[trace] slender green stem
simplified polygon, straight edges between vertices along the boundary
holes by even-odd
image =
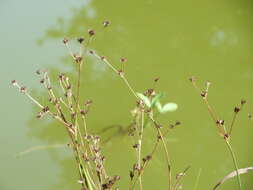
[[[132,94],[138,99],[139,99],[131,85],[130,85],[128,81],[124,75],[125,74],[119,76],[123,79],[123,80],[126,85]],[[103,58],[103,62],[107,65],[117,74],[119,74],[119,72],[108,60],[104,59]],[[99,59],[102,59],[95,53],[93,53],[95,56],[96,57]]]
[[[141,170],[141,157],[142,141],[143,135],[144,119],[144,113],[142,109],[141,111],[141,125],[139,139],[139,144],[138,159],[138,165]],[[142,190],[142,174],[141,172],[139,176],[140,190]]]
[[[239,169],[238,166],[235,154],[234,153],[233,149],[228,140],[226,139],[225,141],[230,153],[233,160],[234,167],[236,171],[237,177],[237,181],[239,186],[239,190],[242,190],[242,185],[240,176],[238,170]]]
[[[167,164],[169,176],[169,190],[173,189],[172,188],[172,176],[171,163],[169,154],[166,143],[164,139],[164,137],[160,129],[156,127],[159,135],[162,142],[166,157]],[[157,125],[157,123],[151,116],[150,118],[151,120],[154,124],[155,125]]]
[[[238,113],[234,113],[234,114],[231,125],[229,131],[229,135],[231,135],[233,127],[234,126],[237,114]]]

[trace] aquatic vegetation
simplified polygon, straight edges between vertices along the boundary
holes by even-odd
[[[36,117],[40,119],[48,115],[59,122],[65,130],[69,138],[70,142],[68,146],[73,152],[74,157],[79,175],[78,183],[80,183],[82,190],[93,190],[118,189],[116,184],[123,176],[113,175],[109,175],[106,168],[114,166],[105,166],[105,158],[99,136],[94,134],[90,133],[91,126],[88,126],[86,121],[93,102],[91,99],[81,100],[81,77],[84,66],[88,57],[92,57],[97,59],[102,63],[109,67],[123,82],[136,102],[135,107],[131,112],[132,116],[132,121],[128,132],[129,138],[133,139],[133,143],[132,147],[136,155],[136,159],[131,168],[128,176],[130,182],[129,189],[132,190],[138,188],[143,190],[143,181],[142,179],[147,167],[158,149],[159,144],[161,144],[165,156],[167,177],[168,187],[169,190],[177,190],[181,188],[183,178],[191,167],[187,166],[182,172],[175,174],[173,170],[169,149],[165,139],[170,131],[182,123],[176,120],[174,124],[163,125],[157,120],[157,115],[177,110],[178,107],[176,103],[169,102],[162,105],[161,100],[163,93],[158,93],[155,84],[159,83],[159,78],[154,79],[154,86],[141,93],[136,91],[127,79],[125,71],[125,65],[128,60],[124,57],[120,58],[121,67],[117,68],[104,56],[100,56],[98,52],[89,47],[96,34],[96,30],[90,29],[87,33],[87,38],[80,37],[75,40],[80,46],[80,51],[77,53],[73,53],[68,38],[63,38],[63,43],[66,47],[72,59],[77,71],[77,80],[72,80],[66,74],[62,73],[58,75],[58,85],[52,85],[49,73],[45,70],[39,70],[36,72],[40,78],[40,82],[46,90],[48,94],[48,102],[44,105],[32,96],[27,88],[21,85],[14,79],[12,83],[20,92],[28,97],[33,103],[37,105],[40,109]],[[219,133],[224,140],[231,154],[235,167],[235,171],[227,177],[220,181],[214,188],[215,189],[221,184],[228,179],[236,176],[238,180],[239,188],[242,189],[241,184],[240,175],[253,169],[238,169],[237,161],[230,143],[231,135],[238,114],[241,110],[246,101],[242,100],[239,106],[234,108],[234,115],[228,132],[225,126],[225,121],[217,117],[207,99],[210,83],[208,82],[205,90],[200,90],[196,84],[196,78],[190,78],[192,84],[196,87],[207,106],[209,112],[217,127]],[[150,148],[150,154],[143,154],[143,146],[147,124],[154,129],[156,136],[153,147]],[[110,22],[108,21],[103,21],[103,28],[109,27]],[[197,183],[194,188],[196,189]]]

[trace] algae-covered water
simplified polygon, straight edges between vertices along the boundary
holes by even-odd
[[[136,91],[141,92],[153,86],[153,78],[161,77],[156,90],[166,93],[163,102],[176,102],[179,107],[176,112],[164,114],[158,118],[162,123],[167,124],[179,120],[182,124],[167,137],[174,175],[191,164],[191,168],[183,180],[183,189],[192,189],[196,190],[211,189],[217,181],[233,170],[233,164],[222,138],[217,135],[217,131],[199,95],[187,79],[194,74],[202,87],[207,79],[212,83],[209,94],[210,103],[214,106],[217,114],[229,124],[233,115],[233,109],[243,97],[247,102],[236,123],[233,133],[232,144],[238,158],[240,167],[248,167],[253,165],[252,143],[253,131],[253,121],[247,117],[253,110],[253,3],[249,0],[176,1],[132,0],[125,1],[117,0],[75,0],[71,1],[55,0],[34,1],[0,0],[0,60],[1,122],[0,145],[0,190],[32,189],[41,190],[63,190],[78,189],[76,170],[70,151],[60,145],[67,143],[65,131],[49,119],[39,120],[35,119],[37,109],[23,96],[10,86],[10,80],[15,79],[32,89],[34,96],[46,103],[47,99],[40,87],[35,71],[41,68],[48,69],[54,78],[60,72],[67,72],[76,75],[71,61],[67,58],[68,52],[60,41],[66,36],[72,39],[81,36],[87,36],[87,30],[93,28],[97,33],[91,47],[112,61],[112,64],[120,68],[120,56],[127,57],[126,76]],[[91,98],[94,103],[87,122],[92,131],[101,135],[104,142],[104,152],[107,158],[106,165],[111,174],[118,174],[122,178],[118,185],[122,189],[127,189],[129,182],[129,171],[133,163],[134,155],[131,149],[132,141],[124,132],[131,121],[130,110],[135,106],[135,99],[117,76],[111,70],[100,63],[89,60],[84,68],[82,80],[82,99]],[[143,178],[144,189],[167,189],[167,173],[163,154],[159,153],[152,161]],[[144,151],[148,152],[153,146],[154,131],[147,127]],[[244,190],[253,189],[253,174],[242,175]],[[225,190],[237,190],[237,180],[233,179],[226,182],[220,189]],[[17,154],[33,147],[40,148],[18,158]],[[113,23],[105,30],[101,30],[103,20],[109,20]],[[71,45],[75,51],[79,46],[73,39]],[[197,177],[199,175],[199,184],[194,188]],[[44,150],[45,146],[54,146]]]

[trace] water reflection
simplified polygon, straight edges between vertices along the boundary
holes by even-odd
[[[253,43],[253,37],[248,31],[252,31],[252,24],[246,22],[242,25],[241,20],[248,20],[252,14],[239,16],[225,12],[222,8],[235,12],[237,8],[223,1],[215,3],[211,2],[204,4],[198,1],[199,9],[186,2],[183,6],[180,2],[158,2],[141,0],[124,2],[112,1],[86,1],[84,5],[75,9],[70,19],[59,19],[54,26],[46,31],[44,36],[39,40],[40,44],[46,43],[50,40],[57,39],[54,43],[59,43],[63,37],[67,36],[73,39],[79,36],[87,37],[87,30],[94,27],[97,32],[102,27],[101,22],[109,17],[113,24],[107,31],[99,32],[91,46],[103,54],[108,55],[114,64],[119,67],[119,58],[123,55],[128,57],[127,76],[139,92],[151,86],[151,80],[159,75],[162,79],[159,88],[169,94],[166,98],[179,104],[179,111],[160,118],[162,122],[167,123],[179,119],[183,121],[183,127],[169,137],[172,141],[171,152],[175,161],[174,171],[179,171],[186,165],[192,164],[193,168],[185,182],[185,189],[192,189],[200,167],[203,168],[199,189],[210,189],[219,178],[232,169],[231,159],[225,159],[227,155],[213,130],[211,122],[191,87],[187,82],[187,78],[192,74],[213,81],[215,85],[212,94],[214,102],[224,117],[228,118],[232,115],[228,110],[243,95],[248,99],[253,99],[252,92],[252,77],[243,77],[253,75],[252,57]],[[108,164],[113,163],[116,167],[110,171],[125,176],[133,159],[132,153],[121,151],[130,148],[128,137],[126,135],[131,118],[129,111],[133,108],[135,102],[121,82],[107,67],[89,58],[85,68],[82,79],[82,100],[91,98],[95,101],[88,120],[92,131],[102,134],[102,138],[106,141],[105,152],[111,160]],[[67,143],[66,134],[57,123],[50,120],[43,121],[32,118],[29,122],[29,128],[28,135],[39,139],[47,144]],[[61,150],[48,150],[49,154],[58,166],[60,171],[59,180],[49,189],[73,189],[77,187],[74,164],[70,154],[62,155]],[[251,143],[249,132],[253,132],[250,128],[237,130],[238,136],[234,142],[242,165],[252,163],[252,154],[245,150]],[[166,186],[165,178],[167,174],[161,174],[161,168],[165,167],[161,156],[155,159],[150,172],[162,178],[154,182],[152,174],[147,174],[148,189],[153,189],[158,185],[162,188]],[[62,63],[69,68],[67,74],[72,79],[76,78],[75,68],[69,58],[63,58]],[[56,79],[63,66],[58,64],[57,66],[49,66],[50,74]],[[232,189],[236,183],[232,182],[224,185],[224,189]],[[243,117],[238,123],[243,127],[249,124]],[[253,186],[252,181],[245,177],[248,189]],[[207,10],[210,5],[212,8],[214,17],[210,17]],[[152,140],[148,138],[146,152],[152,144]],[[39,94],[42,101],[46,102],[46,94]],[[240,4],[242,12],[249,8],[244,4]],[[127,178],[121,183],[125,189],[128,183]],[[146,135],[152,137],[153,133],[149,128]],[[73,42],[72,47],[77,51],[79,47]],[[229,16],[229,25],[223,21]],[[214,154],[221,155],[214,158]],[[243,143],[239,138],[244,138]],[[249,102],[249,107],[253,105]]]

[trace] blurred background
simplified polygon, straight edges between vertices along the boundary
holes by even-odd
[[[67,51],[61,41],[65,37],[72,39],[71,46],[75,50],[79,47],[74,38],[87,35],[87,30],[91,28],[98,31],[91,47],[109,59],[115,67],[120,68],[120,56],[127,57],[126,76],[137,92],[142,92],[146,89],[152,87],[154,78],[161,77],[156,90],[165,93],[164,102],[176,102],[180,108],[175,112],[163,114],[159,119],[165,125],[178,120],[183,124],[171,132],[167,139],[172,160],[174,176],[189,165],[192,165],[183,182],[183,189],[193,189],[198,175],[200,176],[197,190],[210,189],[223,177],[233,170],[233,164],[222,138],[217,135],[217,131],[200,97],[188,80],[191,75],[197,76],[199,85],[204,88],[205,81],[208,80],[212,83],[209,94],[210,103],[214,106],[217,114],[229,124],[233,115],[233,109],[243,97],[247,102],[237,121],[233,133],[232,143],[238,159],[240,168],[253,166],[252,144],[253,122],[247,115],[253,111],[253,10],[252,0],[198,0],[194,1],[130,0],[126,1],[118,0],[101,1],[97,0],[46,0],[42,1],[26,0],[0,0],[0,65],[0,90],[1,94],[0,105],[1,128],[0,139],[0,190],[32,189],[41,190],[63,190],[78,189],[76,170],[70,151],[62,147],[38,150],[17,158],[17,154],[32,147],[65,144],[67,140],[64,130],[50,119],[42,120],[35,119],[37,109],[22,95],[12,88],[10,81],[14,79],[27,86],[41,102],[46,102],[45,92],[40,88],[39,80],[35,73],[36,69],[48,69],[52,78],[61,72],[65,72],[74,77],[76,73]],[[104,152],[107,158],[106,165],[110,174],[119,174],[122,178],[118,185],[122,189],[127,189],[129,182],[129,172],[134,160],[134,153],[131,149],[132,140],[123,132],[131,122],[130,110],[135,106],[135,100],[119,78],[108,67],[91,60],[84,67],[82,82],[82,99],[90,98],[94,101],[88,120],[88,125],[93,132],[101,134],[104,145]],[[167,176],[163,154],[158,154],[152,161],[143,178],[144,189],[167,189]],[[150,137],[155,135],[153,129],[147,129],[145,134],[147,139],[144,151],[149,152],[154,144]],[[253,189],[253,174],[248,173],[241,177],[245,189]],[[231,179],[221,186],[222,190],[238,189],[236,179]],[[101,30],[103,20],[109,20],[113,23],[105,30]],[[105,134],[100,131],[109,128]]]

